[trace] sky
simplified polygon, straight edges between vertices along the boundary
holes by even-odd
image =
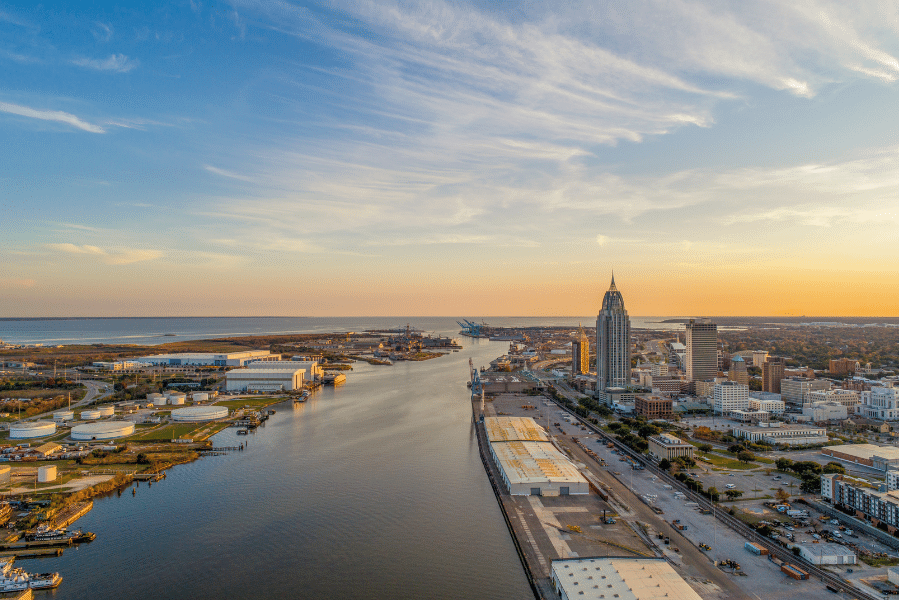
[[[898,315],[898,7],[896,1],[625,0],[616,2],[271,2],[9,3],[0,2],[0,316],[156,316],[585,315],[596,314],[612,273],[632,315]]]

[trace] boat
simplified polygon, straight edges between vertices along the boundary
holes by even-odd
[[[26,535],[25,538],[28,541],[64,541],[68,540],[75,541],[92,541],[96,536],[88,531],[87,535],[80,530],[69,531],[65,528],[57,529],[51,529],[45,525],[41,525],[36,529],[34,533]]]
[[[246,429],[238,429],[237,431],[237,435],[248,435],[248,430]]]
[[[62,581],[62,577],[58,572],[35,574],[28,574],[24,570],[13,567],[14,557],[10,557],[3,560],[0,566],[0,592],[11,592],[24,591],[30,589],[36,590],[43,589],[50,589],[58,587]]]
[[[324,383],[327,385],[337,385],[346,382],[346,377],[343,373],[337,372],[332,373],[326,373],[324,377]]]

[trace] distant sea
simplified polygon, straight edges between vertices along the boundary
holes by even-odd
[[[83,344],[121,344],[154,345],[191,340],[241,336],[343,332],[359,332],[375,329],[391,329],[408,325],[428,333],[457,336],[461,328],[454,317],[177,317],[149,317],[145,318],[59,318],[37,319],[0,319],[0,340],[7,343],[56,345]],[[596,316],[583,317],[495,317],[483,319],[490,325],[500,327],[535,326],[593,326]],[[681,323],[661,322],[681,317],[631,317],[633,329],[653,329],[681,331],[685,328]],[[465,317],[472,321],[481,322],[481,318]]]

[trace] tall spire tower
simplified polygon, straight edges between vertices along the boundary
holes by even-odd
[[[625,388],[630,382],[631,359],[630,344],[630,322],[621,292],[617,290],[613,273],[609,290],[605,293],[597,321],[597,372],[598,376],[597,387],[599,393],[611,388]]]

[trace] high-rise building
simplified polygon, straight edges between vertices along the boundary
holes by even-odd
[[[762,367],[762,391],[772,393],[781,393],[781,380],[785,378],[785,362],[783,357],[768,357]]]
[[[572,374],[575,375],[590,373],[589,348],[589,339],[582,327],[579,327],[580,337],[572,342]]]
[[[739,355],[736,355],[732,360],[729,368],[728,379],[735,382],[745,385],[749,385],[749,375],[747,369],[746,361]]]
[[[616,288],[613,276],[609,290],[604,295],[602,306],[597,319],[597,357],[598,391],[603,391],[609,388],[625,388],[630,382],[631,360],[630,331],[630,323],[622,295]]]
[[[817,391],[825,391],[830,390],[831,384],[827,380],[821,379],[811,379],[799,377],[791,377],[781,380],[781,388],[782,400],[787,404],[792,404],[801,405],[809,403],[808,392]]]
[[[706,319],[691,319],[686,326],[686,372],[687,380],[694,381],[713,379],[718,375],[717,344],[717,325]]]
[[[739,410],[747,411],[749,408],[749,390],[748,386],[731,381],[714,384],[713,409],[716,414],[722,414],[726,415],[732,411]]]

